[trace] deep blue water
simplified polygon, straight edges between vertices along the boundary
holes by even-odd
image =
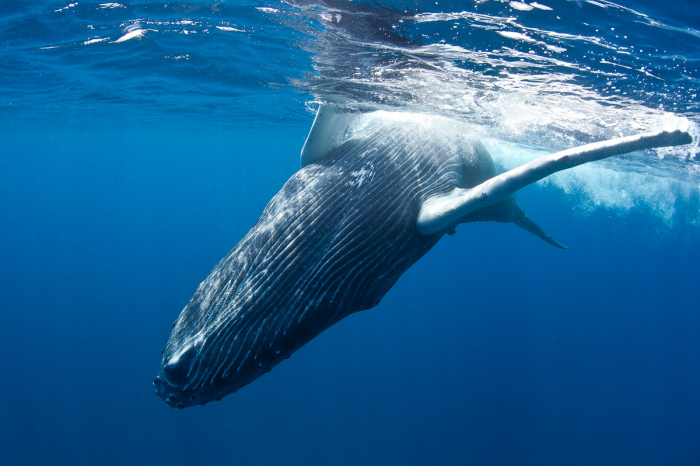
[[[314,102],[340,99],[359,109],[389,108],[446,114],[488,129],[498,163],[510,167],[534,152],[642,130],[672,116],[685,117],[697,129],[700,50],[700,8],[690,3],[627,2],[624,9],[606,3],[545,1],[561,19],[540,17],[550,10],[520,11],[503,2],[274,4],[261,2],[134,3],[112,8],[91,3],[9,2],[0,5],[0,264],[0,350],[4,356],[0,388],[0,463],[10,465],[234,464],[345,465],[369,464],[582,465],[699,465],[700,461],[700,310],[698,303],[700,176],[694,146],[666,154],[642,153],[523,191],[519,198],[528,214],[570,250],[557,250],[510,224],[463,224],[405,274],[377,308],[348,317],[257,381],[219,402],[175,412],[153,394],[152,384],[171,325],[202,279],[253,225],[268,201],[299,167],[299,153],[313,119]],[[377,19],[337,29],[320,15]],[[494,29],[533,37],[511,43]],[[145,35],[117,43],[137,23]],[[662,50],[650,56],[638,50],[651,44]],[[493,20],[509,15],[519,19],[504,23]],[[568,50],[554,52],[538,42]]]

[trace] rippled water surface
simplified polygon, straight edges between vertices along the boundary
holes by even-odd
[[[474,133],[501,142],[553,149],[657,128],[675,118],[689,118],[695,139],[693,145],[631,156],[601,165],[623,174],[634,198],[669,217],[669,198],[687,200],[695,196],[700,180],[698,153],[700,34],[698,12],[691,2],[674,2],[669,5],[639,1],[621,5],[605,1],[520,2],[516,1],[432,2],[291,1],[281,2],[172,2],[168,3],[4,2],[0,9],[0,38],[5,45],[0,52],[0,122],[6,128],[29,127],[114,129],[136,127],[157,129],[307,124],[317,102],[335,102],[364,111],[380,108],[447,115],[474,124]],[[605,203],[609,193],[596,193],[581,173],[549,180],[566,189],[584,192],[595,204]],[[522,161],[508,153],[494,149],[506,169]],[[638,190],[651,182],[664,196],[653,199]]]
[[[549,4],[499,1],[386,3],[366,2],[230,2],[114,3],[4,2],[2,7],[3,73],[3,118],[10,118],[13,110],[28,118],[38,104],[50,112],[71,113],[74,118],[82,120],[128,115],[132,117],[191,115],[205,124],[222,124],[219,118],[248,112],[266,119],[279,113],[254,109],[255,97],[278,94],[280,102],[291,108],[289,90],[301,92],[294,103],[318,98],[349,101],[357,106],[390,105],[416,110],[448,113],[483,124],[552,126],[569,131],[587,121],[599,131],[613,126],[628,129],[667,112],[698,118],[698,30],[690,1],[662,8],[653,2],[622,6],[607,2],[554,1]],[[572,106],[589,118],[576,118]]]

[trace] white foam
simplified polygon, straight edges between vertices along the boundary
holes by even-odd
[[[136,29],[127,33],[121,37],[117,39],[114,43],[119,43],[127,41],[133,39],[142,37],[145,33],[146,31],[143,29]]]
[[[529,11],[533,10],[534,7],[525,3],[518,1],[510,1],[509,4],[511,8],[521,11]]]
[[[561,53],[567,51],[567,49],[565,48],[552,45],[548,44],[544,44],[547,49],[554,52]]]
[[[223,31],[232,32],[239,32],[243,33],[247,31],[244,30],[226,26],[216,26],[216,28]]]
[[[541,4],[536,2],[531,2],[530,5],[541,10],[547,11],[551,11],[554,10],[550,7],[546,5]]]
[[[78,5],[78,2],[74,2],[76,3],[71,3],[64,7],[59,9],[54,10],[55,12],[59,12],[67,10],[74,7]]]
[[[590,4],[595,5],[602,8],[607,8],[607,6],[606,5],[601,3],[594,0],[587,0],[586,2]]]
[[[533,43],[537,41],[525,34],[511,31],[496,31],[499,35],[512,39],[517,40],[521,40],[527,42],[531,42]]]
[[[481,22],[487,24],[503,24],[510,23],[516,20],[516,17],[502,17],[492,16],[466,11],[461,12],[441,13],[420,13],[413,18],[416,23],[444,21],[452,21],[461,19],[465,19],[477,22]]]
[[[90,39],[83,42],[83,45],[88,45],[101,42],[107,41],[110,39],[106,38],[92,38],[94,39]]]

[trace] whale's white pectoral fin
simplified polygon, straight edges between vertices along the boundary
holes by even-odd
[[[421,207],[417,224],[419,233],[426,235],[445,230],[448,226],[458,223],[460,219],[471,212],[500,202],[520,189],[556,172],[571,168],[586,163],[639,150],[688,144],[693,140],[687,130],[687,125],[682,124],[673,128],[594,143],[562,151],[536,159],[526,164],[494,177],[470,189],[455,188],[451,193],[430,198]]]
[[[301,166],[302,168],[323,158],[333,151],[336,148],[342,144],[346,132],[355,115],[352,113],[340,111],[338,108],[332,105],[322,104],[319,108],[312,126],[301,152]]]

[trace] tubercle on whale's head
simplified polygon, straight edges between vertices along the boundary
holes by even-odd
[[[172,351],[164,351],[164,355],[159,372],[153,383],[155,388],[156,394],[162,398],[170,407],[179,409],[207,402],[191,386],[190,376],[201,345],[191,342],[180,349],[173,353]]]
[[[159,372],[153,382],[156,395],[163,399],[168,406],[175,409],[181,409],[197,405],[203,405],[213,401],[217,401],[233,391],[231,386],[224,383],[224,378],[216,377],[196,386],[194,385],[193,369],[203,362],[198,360],[199,356],[199,351],[196,345],[192,344],[187,346],[176,354],[163,358]]]
[[[173,332],[163,352],[163,356],[158,374],[153,382],[156,395],[163,399],[169,407],[177,409],[206,404],[212,401],[217,401],[227,394],[231,392],[230,381],[204,370],[212,365],[219,352],[211,342],[216,339],[208,338],[208,332],[199,325],[192,325],[192,321],[185,318],[192,310],[192,305],[199,307],[197,302],[188,305],[173,325]]]

